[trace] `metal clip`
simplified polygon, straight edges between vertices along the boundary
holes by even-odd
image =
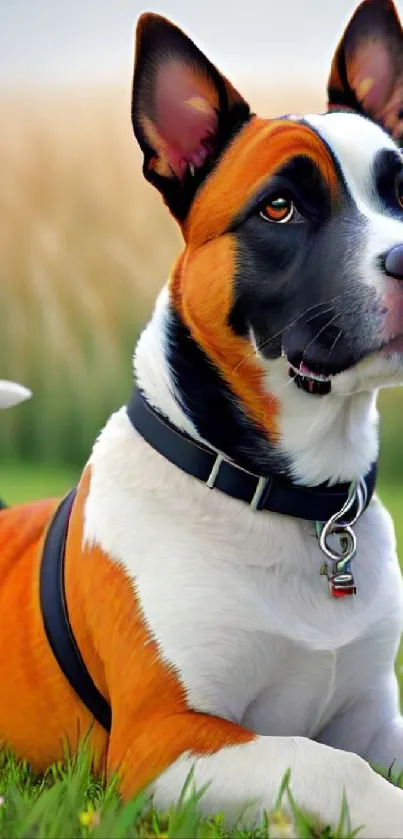
[[[325,523],[316,522],[316,533],[320,547],[327,558],[321,573],[325,573],[328,579],[329,590],[332,597],[350,596],[356,594],[356,587],[354,577],[351,568],[351,563],[356,553],[357,545],[356,536],[352,528],[365,509],[367,497],[367,489],[363,480],[351,484],[347,499],[342,508]],[[339,550],[333,549],[329,541],[332,536],[338,536]],[[345,521],[355,504],[356,510],[352,518]]]

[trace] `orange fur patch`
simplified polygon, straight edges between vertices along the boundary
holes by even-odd
[[[225,152],[218,166],[211,174],[195,198],[188,217],[183,227],[184,237],[189,248],[194,249],[225,232],[248,203],[280,168],[295,156],[302,155],[308,157],[318,166],[334,200],[336,199],[339,187],[338,176],[330,152],[315,131],[307,126],[288,120],[266,120],[255,117],[246,126]]]
[[[173,174],[172,170],[168,162],[168,145],[151,119],[145,115],[142,115],[140,120],[144,134],[147,138],[147,140],[151,147],[156,150],[157,154],[151,158],[149,165],[151,169],[155,171],[160,176],[172,178]]]
[[[119,772],[122,792],[128,797],[143,787],[187,750],[203,755],[211,753],[223,746],[249,742],[255,735],[229,722],[193,712],[187,705],[185,689],[174,669],[162,660],[158,647],[145,622],[132,582],[119,564],[110,560],[98,546],[88,546],[81,552],[84,506],[90,479],[89,471],[83,478],[73,513],[67,546],[66,589],[72,627],[87,666],[98,687],[111,703],[113,723],[108,753],[108,773]]]
[[[249,340],[235,334],[227,322],[233,303],[233,280],[236,262],[236,242],[232,235],[228,234],[210,242],[198,250],[187,249],[178,261],[171,279],[171,293],[174,304],[195,340],[215,366],[233,394],[237,397],[251,419],[274,438],[277,433],[276,415],[278,401],[264,390],[263,371],[257,361]]]
[[[162,661],[158,648],[147,627],[132,582],[119,565],[94,546],[82,547],[84,510],[92,473],[87,469],[82,478],[72,512],[66,548],[66,594],[71,624],[83,658],[95,683],[112,706],[112,730],[111,737],[93,720],[60,671],[46,639],[39,607],[39,572],[44,536],[58,502],[54,500],[39,502],[0,513],[0,657],[5,678],[0,681],[0,742],[8,744],[20,757],[27,759],[37,771],[43,772],[49,764],[64,757],[66,745],[73,754],[90,729],[89,741],[95,770],[105,768],[107,754],[109,773],[119,772],[122,791],[127,796],[134,794],[186,751],[205,756],[224,746],[250,742],[256,735],[229,722],[194,712],[187,706],[185,689],[174,669]]]
[[[262,371],[249,340],[236,335],[227,323],[233,305],[234,279],[236,268],[236,237],[225,232],[247,204],[269,180],[271,176],[296,155],[306,155],[319,167],[335,202],[338,192],[338,177],[329,151],[315,132],[308,127],[286,120],[270,121],[254,118],[231,145],[196,197],[183,229],[187,248],[179,259],[171,277],[170,290],[172,302],[196,341],[212,361],[233,394],[237,397],[251,419],[273,439],[277,433],[277,400],[265,391]]]
[[[82,705],[67,682],[53,656],[45,634],[39,604],[39,572],[44,536],[58,501],[48,500],[21,506],[0,512],[0,657],[3,676],[0,682],[0,741],[11,747],[17,755],[28,760],[37,771],[44,771],[50,763],[63,757],[66,746],[74,752],[79,742],[87,733],[92,721],[90,715]],[[105,737],[96,725],[90,739],[96,754],[100,754]]]

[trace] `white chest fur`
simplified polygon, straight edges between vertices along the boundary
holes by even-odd
[[[346,700],[358,681],[369,681],[376,670],[390,669],[391,658],[395,655],[402,623],[402,585],[395,553],[393,527],[389,516],[376,499],[356,527],[359,549],[353,566],[359,595],[334,602],[328,595],[326,579],[319,574],[322,558],[311,523],[265,513],[254,513],[245,505],[203,485],[176,469],[150,448],[132,428],[123,409],[113,415],[96,444],[91,459],[92,477],[85,517],[85,539],[99,544],[112,559],[121,563],[131,577],[149,627],[164,659],[174,666],[186,688],[191,707],[244,723],[263,733],[315,735]],[[366,643],[375,634],[378,643]]]

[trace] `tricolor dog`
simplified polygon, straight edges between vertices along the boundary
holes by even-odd
[[[353,827],[363,825],[363,837],[403,837],[403,792],[374,772],[370,765],[403,768],[403,727],[393,666],[403,625],[403,593],[391,519],[374,494],[378,440],[376,390],[403,383],[403,158],[398,146],[403,137],[403,31],[390,0],[365,0],[352,18],[337,49],[330,72],[328,110],[325,114],[264,119],[251,112],[248,104],[184,33],[159,15],[145,14],[138,23],[132,113],[134,132],[144,154],[144,175],[159,191],[180,226],[185,243],[134,353],[136,392],[131,402],[112,416],[96,442],[77,489],[61,502],[50,499],[0,513],[0,738],[40,771],[62,755],[66,740],[73,752],[90,727],[95,764],[118,774],[125,798],[149,784],[160,807],[177,799],[192,765],[196,786],[208,785],[200,805],[208,812],[221,810],[232,820],[245,808],[251,824],[273,805],[284,773],[291,769],[291,789],[299,805],[335,825],[346,792]]]

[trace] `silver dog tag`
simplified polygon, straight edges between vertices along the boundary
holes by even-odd
[[[320,547],[326,558],[325,562],[321,569],[321,573],[327,575],[330,595],[335,598],[356,595],[356,587],[351,565],[356,553],[357,547],[356,536],[352,528],[365,509],[367,494],[365,482],[352,482],[347,500],[339,512],[333,515],[326,523],[316,522],[316,533]],[[355,514],[349,520],[348,515],[356,504]]]

